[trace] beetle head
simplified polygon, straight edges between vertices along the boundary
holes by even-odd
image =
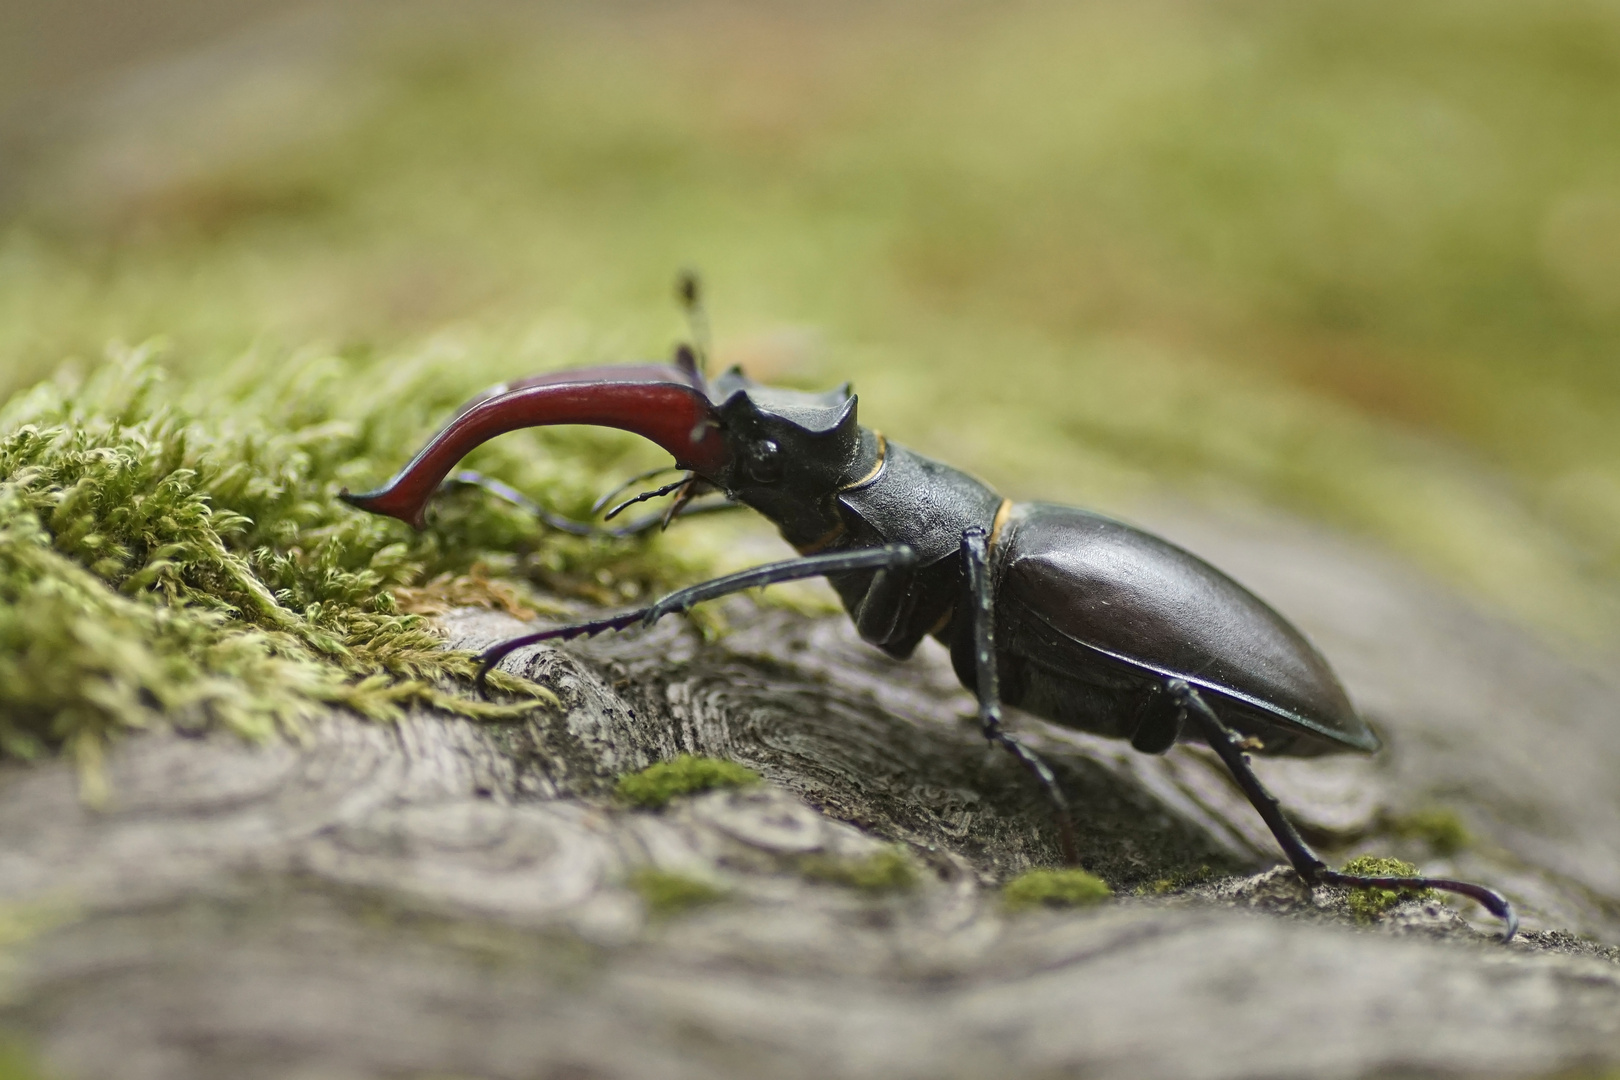
[[[735,367],[713,380],[709,390],[727,452],[724,476],[709,477],[744,501],[770,513],[769,504],[785,499],[817,499],[834,491],[843,482],[859,450],[860,440],[856,416],[857,399],[847,383],[830,391],[817,393],[768,387],[755,382]]]

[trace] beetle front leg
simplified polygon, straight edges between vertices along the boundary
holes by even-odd
[[[903,544],[806,556],[750,569],[678,590],[645,607],[601,619],[548,628],[503,641],[485,650],[479,657],[480,667],[476,682],[482,694],[488,671],[512,651],[548,640],[592,636],[601,632],[626,629],[636,625],[650,626],[666,615],[686,612],[697,604],[753,588],[824,575],[863,570],[889,570],[911,568],[917,560],[913,549]]]
[[[985,530],[976,526],[963,531],[962,543],[968,598],[971,608],[978,714],[982,732],[986,740],[1005,749],[1036,778],[1054,805],[1064,857],[1072,865],[1080,863],[1072,819],[1067,802],[1049,766],[1034,752],[1006,732],[1003,727],[994,638],[994,591],[988,567],[988,542]]]
[[[1243,751],[1241,736],[1225,724],[1196,689],[1180,678],[1166,681],[1166,690],[1199,725],[1209,746],[1218,754],[1272,832],[1291,864],[1309,888],[1322,883],[1358,888],[1405,889],[1434,889],[1470,897],[1504,922],[1503,942],[1510,941],[1517,931],[1518,917],[1508,899],[1481,885],[1449,879],[1421,877],[1378,877],[1346,874],[1329,868],[1312,850],[1282,811],[1279,801],[1260,782]]]

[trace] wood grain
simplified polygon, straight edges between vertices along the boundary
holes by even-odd
[[[1301,525],[1164,516],[1153,523],[1232,569],[1314,635],[1392,746],[1381,758],[1267,763],[1267,775],[1316,837],[1415,857],[1426,866],[1503,885],[1525,904],[1529,933],[1511,948],[1437,904],[1407,903],[1378,927],[1357,927],[1332,889],[1307,899],[1208,754],[1182,746],[1161,760],[1019,717],[1019,727],[1051,757],[1083,823],[1082,856],[1119,894],[1094,909],[1007,913],[998,883],[1057,857],[1045,805],[1012,763],[984,748],[941,651],[898,665],[859,643],[846,623],[736,602],[725,609],[731,632],[711,643],[678,618],[647,632],[514,654],[508,666],[558,690],[566,709],[503,727],[419,714],[390,729],[332,714],[299,746],[155,734],[125,742],[111,758],[112,806],[86,810],[65,764],[0,769],[0,923],[8,927],[0,1024],[23,1035],[63,1077],[972,1077],[1527,1076],[1620,1060],[1620,968],[1614,949],[1571,934],[1620,937],[1619,738],[1612,683],[1390,564]],[[684,798],[661,813],[626,809],[610,797],[616,775],[686,751],[726,757],[759,769],[765,785]],[[914,890],[873,895],[806,874],[806,857],[859,858],[901,844],[922,872]],[[1465,819],[1477,842],[1448,858],[1386,833],[1390,816],[1437,804]],[[629,880],[646,866],[710,883],[725,899],[681,914],[650,914]],[[520,625],[488,611],[455,611],[442,620],[453,643],[476,646]],[[1153,882],[1206,867],[1211,878],[1161,897]]]

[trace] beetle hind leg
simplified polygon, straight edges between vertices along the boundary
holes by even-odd
[[[1279,801],[1260,783],[1243,751],[1241,736],[1225,724],[1196,689],[1182,679],[1169,679],[1164,687],[1169,695],[1200,728],[1209,746],[1217,753],[1272,832],[1291,864],[1309,888],[1323,883],[1358,888],[1413,890],[1433,889],[1470,897],[1504,922],[1503,941],[1510,941],[1517,931],[1518,917],[1510,902],[1500,894],[1481,885],[1442,878],[1416,877],[1381,877],[1347,874],[1329,868],[1312,850],[1282,812]]]

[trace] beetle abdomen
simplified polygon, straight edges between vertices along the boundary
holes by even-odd
[[[1108,669],[1116,669],[1121,700],[1140,697],[1128,691],[1132,673],[1178,678],[1216,693],[1221,710],[1240,731],[1277,731],[1268,751],[1306,755],[1344,749],[1375,751],[1379,741],[1357,714],[1326,660],[1288,621],[1235,581],[1183,549],[1137,528],[1075,508],[1037,503],[1012,507],[992,551],[1002,625],[1010,631],[997,642],[1032,667],[1020,680],[1032,711],[1043,714],[1044,684],[1055,681],[1109,682]],[[1039,625],[1010,617],[1015,608],[1023,609]],[[1014,642],[1011,623],[1023,624]]]

